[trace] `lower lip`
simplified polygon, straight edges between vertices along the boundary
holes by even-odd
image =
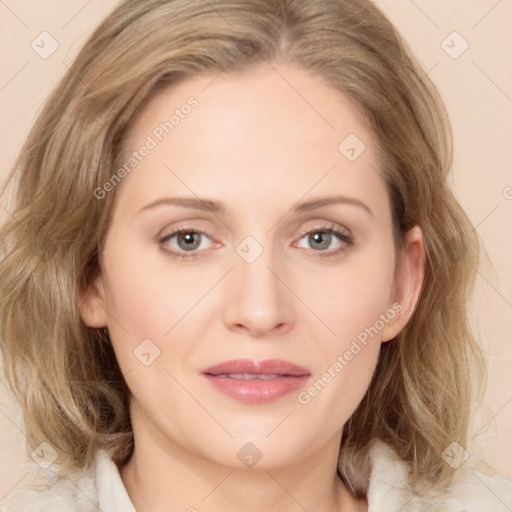
[[[272,401],[298,390],[305,385],[310,375],[296,376],[284,376],[266,380],[258,379],[248,380],[225,377],[218,377],[211,375],[204,375],[209,382],[220,392],[239,401],[247,403],[263,403]]]

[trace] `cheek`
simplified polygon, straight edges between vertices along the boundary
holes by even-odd
[[[152,248],[148,249],[112,238],[105,251],[104,261],[106,300],[108,310],[115,319],[112,323],[121,324],[124,329],[136,336],[160,338],[191,310],[208,288],[209,281],[204,273],[186,271],[174,262],[174,269],[162,254]],[[122,251],[108,250],[115,247],[123,247]]]
[[[314,286],[309,293],[309,298],[315,305],[315,311],[321,312],[322,317],[334,333],[334,339],[339,340],[335,344],[337,349],[341,349],[345,343],[376,324],[378,329],[382,330],[381,315],[386,314],[392,301],[394,278],[394,254],[391,250],[386,256],[373,254],[357,255],[343,263],[340,267],[323,273],[318,273]],[[302,293],[306,293],[305,287]]]
[[[376,293],[375,289],[351,287],[349,293],[336,293],[337,300],[331,301],[325,311],[327,320],[334,333],[317,339],[316,347],[317,357],[315,366],[316,370],[310,384],[296,396],[303,414],[324,418],[324,426],[326,432],[337,433],[350,417],[363,398],[369,386],[376,367],[381,345],[381,333],[385,324],[382,318],[386,318],[387,293]],[[383,290],[389,289],[389,285],[385,280],[381,282]]]
[[[108,242],[104,252],[103,267],[106,304],[109,314],[109,331],[117,359],[131,389],[135,395],[144,395],[150,404],[169,383],[169,375],[163,370],[167,370],[180,377],[185,363],[189,361],[194,350],[198,350],[198,340],[202,339],[201,335],[210,325],[212,312],[210,288],[225,273],[225,269],[185,271],[185,267],[170,262],[156,251],[141,248],[136,244],[122,243],[122,237],[116,234]]]
[[[343,266],[315,280],[315,292],[309,295],[312,306],[332,332],[317,338],[316,348],[319,358],[314,380],[297,398],[299,403],[312,413],[324,416],[334,430],[348,419],[364,396],[372,378],[376,366],[381,344],[381,334],[384,327],[396,316],[396,312],[390,305],[393,287],[394,254],[391,250],[387,256],[372,254],[349,261]]]

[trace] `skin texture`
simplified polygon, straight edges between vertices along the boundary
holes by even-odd
[[[125,156],[138,149],[152,132],[192,95],[198,102],[117,187],[113,214],[101,256],[101,268],[80,311],[87,325],[108,328],[117,357],[131,392],[131,410],[135,441],[135,452],[120,474],[137,509],[159,511],[172,509],[205,511],[258,510],[296,511],[367,510],[365,500],[355,500],[335,473],[342,428],[366,392],[376,364],[380,344],[393,339],[412,315],[423,277],[424,251],[421,231],[417,226],[406,234],[407,248],[398,255],[394,248],[388,191],[378,170],[377,145],[370,127],[353,104],[317,77],[294,67],[265,65],[239,75],[199,76],[161,91],[147,102],[132,124],[125,141]],[[209,366],[232,359],[282,359],[304,367],[312,374],[305,391],[345,353],[359,333],[376,323],[397,302],[401,311],[364,345],[307,404],[300,403],[295,392],[265,404],[245,404],[217,392],[200,373]],[[140,210],[154,201],[174,197],[221,201],[226,211],[212,212],[166,204]],[[205,231],[193,256],[182,260],[164,249],[191,255],[177,239],[163,240],[174,229]],[[364,203],[370,211],[351,203],[333,204],[302,212],[293,211],[297,203],[338,194]],[[337,147],[349,134],[356,134],[367,148],[352,162]],[[352,244],[333,236],[321,250],[308,234],[332,227],[352,239]],[[250,441],[262,455],[252,468],[246,467],[236,454]],[[152,359],[158,346],[159,356],[147,367],[133,353],[146,338]],[[262,253],[250,264],[240,254],[253,256]]]

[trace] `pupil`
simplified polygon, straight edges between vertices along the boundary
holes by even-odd
[[[199,244],[197,240],[194,240],[194,237],[198,235],[197,233],[184,233],[186,234],[181,234],[178,239],[178,243],[179,243],[181,248],[188,251],[192,250],[198,247]],[[185,241],[184,246],[180,244]]]
[[[318,249],[325,249],[329,247],[330,243],[331,236],[330,233],[321,232],[317,232],[312,235],[310,235],[310,239],[313,243],[312,242],[313,247],[316,243]]]

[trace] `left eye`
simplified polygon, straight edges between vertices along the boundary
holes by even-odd
[[[162,241],[175,250],[189,252],[207,248],[208,244],[205,240],[210,238],[205,233],[197,231],[177,231],[166,236]]]
[[[333,229],[321,229],[308,232],[299,240],[299,247],[304,247],[304,243],[308,244],[311,249],[319,251],[324,251],[330,249],[336,250],[345,243],[346,244],[351,244],[352,240],[349,236]]]

